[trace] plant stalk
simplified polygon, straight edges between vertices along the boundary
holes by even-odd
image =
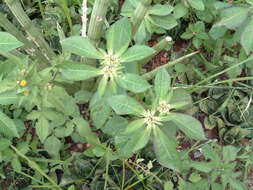
[[[166,69],[175,65],[190,57],[191,57],[199,53],[199,51],[198,51],[191,53],[175,60],[167,63],[167,64],[161,66],[143,75],[142,75],[145,79],[149,80],[153,78],[151,77],[154,77],[158,70],[162,68],[165,68]]]
[[[109,1],[107,0],[95,0],[92,13],[90,20],[88,31],[88,35],[89,39],[93,42],[93,44],[97,46],[103,33],[103,26],[107,11],[109,5]]]
[[[55,58],[55,54],[43,37],[43,36],[38,29],[39,28],[36,28],[30,19],[26,14],[23,9],[19,1],[17,0],[5,0],[6,3],[10,9],[13,14],[19,22],[24,29],[28,35],[30,40],[34,42],[37,47],[41,50],[43,54],[47,59],[49,62],[54,56]]]
[[[144,17],[145,17],[150,5],[152,1],[153,0],[143,0],[141,1],[140,1],[134,13],[134,14],[131,19],[133,25],[132,30],[132,36],[136,36],[135,35],[137,32],[139,28],[139,27],[144,19]]]
[[[82,24],[81,35],[82,37],[86,37],[87,35],[87,10],[88,12],[87,4],[87,0],[83,0],[82,7],[82,14],[83,12],[82,17]]]

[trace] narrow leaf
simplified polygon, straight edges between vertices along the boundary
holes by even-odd
[[[164,98],[167,94],[170,88],[171,78],[169,74],[166,70],[167,69],[159,69],[156,75],[154,83],[155,87],[154,85],[156,95],[158,99]]]

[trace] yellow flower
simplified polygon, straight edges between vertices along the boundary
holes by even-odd
[[[19,83],[20,86],[23,87],[27,86],[28,82],[25,80],[21,80]]]

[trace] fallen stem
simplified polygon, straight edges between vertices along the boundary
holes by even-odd
[[[149,80],[152,79],[159,69],[164,68],[166,69],[175,65],[190,57],[191,57],[199,53],[199,51],[197,51],[192,53],[191,53],[175,60],[167,63],[167,64],[161,66],[143,75],[142,75],[145,79]]]

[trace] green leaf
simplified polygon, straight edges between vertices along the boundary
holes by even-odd
[[[68,61],[64,63],[59,66],[60,68],[60,72],[62,73],[63,77],[69,80],[77,81],[86,80],[100,75],[101,74],[100,70],[90,66],[86,65],[82,63]]]
[[[169,30],[173,28],[178,24],[176,19],[172,16],[170,15],[168,16],[152,16],[150,19],[151,22],[155,25],[159,27],[161,27],[167,30]]]
[[[108,81],[108,77],[107,76],[103,76],[100,81],[97,89],[98,93],[101,97],[104,95],[105,90],[107,86]]]
[[[238,150],[236,147],[230,146],[224,146],[223,149],[223,159],[225,163],[227,163],[231,161],[234,161],[236,159]]]
[[[99,142],[99,141],[95,133],[93,133],[90,127],[88,122],[82,118],[80,117],[76,117],[72,120],[75,125],[76,125],[77,131],[81,137],[85,138],[89,144],[95,145],[100,143]]]
[[[128,124],[125,131],[124,132],[125,135],[133,133],[135,131],[140,129],[145,123],[145,119],[137,119],[139,120],[135,120]]]
[[[109,120],[103,128],[101,128],[103,132],[111,136],[113,136],[113,137],[118,135],[123,132],[126,128],[128,123],[127,119],[116,115],[114,116],[113,117],[113,118]]]
[[[0,138],[0,152],[5,150],[12,144],[10,140],[5,138]]]
[[[172,6],[168,5],[155,4],[155,5],[151,7],[148,11],[149,14],[153,15],[164,16],[168,15],[172,12],[174,8]]]
[[[174,185],[171,181],[166,181],[168,182],[165,182],[164,186],[164,190],[173,190],[174,188],[173,189]]]
[[[201,162],[191,162],[190,165],[190,167],[194,167],[193,168],[202,172],[208,173],[212,171],[213,168],[212,167],[211,163]]]
[[[247,25],[243,31],[241,37],[241,44],[245,51],[246,51],[247,55],[249,55],[249,54],[253,49],[253,34],[252,36],[253,30],[253,19],[251,19],[251,20]]]
[[[167,117],[170,117],[175,124],[176,124],[178,128],[182,131],[190,138],[198,140],[203,140],[205,139],[205,135],[201,124],[199,121],[192,117],[188,115],[177,113],[172,113]]]
[[[130,48],[122,55],[120,59],[122,63],[123,62],[132,62],[142,60],[148,57],[153,55],[155,52],[155,50],[149,47],[141,45],[136,45]]]
[[[154,137],[153,141],[156,155],[159,163],[164,166],[168,168],[176,170],[176,171],[180,171],[181,170],[181,166],[182,164],[178,153],[176,149],[176,143],[165,135],[157,126],[154,130]]]
[[[61,41],[61,44],[64,50],[68,51],[75,54],[89,58],[96,59],[103,59],[103,54],[98,51],[93,45],[87,37],[75,36],[73,36],[71,37]]]
[[[147,128],[143,127],[133,133],[130,137],[130,135],[116,136],[115,138],[115,142],[117,149],[122,157],[129,157],[135,152],[138,150],[142,149],[148,142],[150,138],[151,132],[151,128]]]
[[[163,69],[159,69],[156,75],[154,83],[155,92],[158,99],[160,99],[165,98],[165,97],[167,94],[170,88],[171,78],[169,74],[166,69],[162,68]]]
[[[249,9],[245,7],[230,7],[232,8],[228,8],[223,11],[222,10],[221,17],[221,21],[214,25],[217,26],[225,26],[230,29],[235,29],[241,25],[248,17],[248,15]]]
[[[117,80],[117,82],[121,87],[126,89],[135,93],[140,93],[145,91],[149,88],[151,87],[145,79],[144,79],[140,76],[135,74],[127,73],[128,74],[121,75]]]
[[[19,98],[15,92],[3,92],[5,93],[0,93],[0,105],[7,105],[14,104],[18,103]]]
[[[118,96],[113,96],[107,99],[109,104],[115,112],[119,115],[124,115],[128,114],[137,115],[142,115],[145,111],[143,107],[134,99],[128,96],[124,95],[116,95]]]
[[[246,2],[252,5],[253,5],[253,0],[246,0]]]
[[[178,19],[185,16],[188,12],[188,11],[187,7],[183,4],[181,3],[177,3],[174,9],[174,13],[173,14],[174,18]]]
[[[59,155],[59,152],[61,148],[62,144],[60,140],[54,136],[51,136],[47,138],[44,143],[44,146],[46,150],[50,155],[55,156]]]
[[[14,36],[6,32],[0,32],[0,51],[8,52],[9,51],[13,50],[22,46],[24,44],[20,42],[14,37]]]
[[[7,136],[14,137],[19,137],[18,131],[16,126],[13,120],[11,119],[6,115],[2,112],[0,110],[0,132],[5,135]]]
[[[205,6],[203,0],[188,0],[188,1],[192,8],[194,8],[194,9],[202,11],[205,10]]]
[[[16,157],[11,160],[11,165],[14,170],[14,171],[21,172],[22,167],[20,162],[18,158]]]
[[[245,184],[244,184],[237,180],[230,178],[229,180],[230,186],[234,188],[234,190],[248,190],[248,189]]]
[[[104,98],[101,99],[97,101],[93,104],[90,107],[91,114],[91,118],[94,124],[98,129],[102,127],[108,119],[110,115],[111,111],[111,110],[110,106],[109,106]]]
[[[48,136],[49,134],[49,124],[48,120],[44,117],[40,117],[37,122],[35,127],[36,129],[36,133],[38,136],[41,142],[43,143]]]
[[[119,56],[123,54],[127,49],[131,40],[131,23],[127,17],[121,19],[112,25],[109,29],[107,35],[107,49],[108,53],[110,53],[115,54]]]

